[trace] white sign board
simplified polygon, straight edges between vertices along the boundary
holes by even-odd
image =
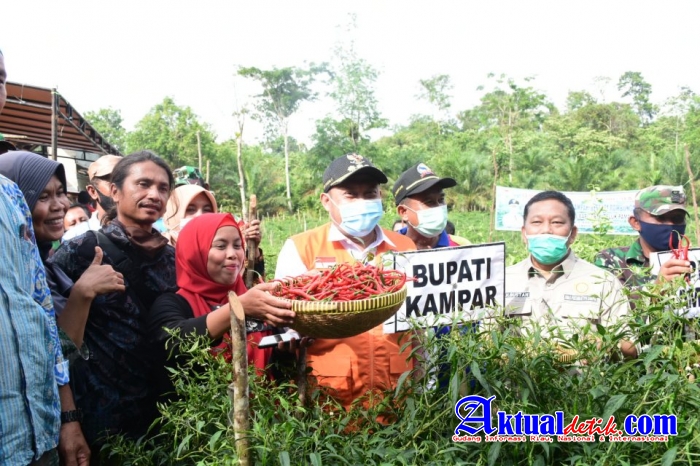
[[[563,192],[573,203],[576,214],[576,224],[579,233],[594,233],[593,228],[596,218],[607,219],[611,224],[610,234],[627,235],[637,235],[636,231],[632,229],[628,222],[633,210],[635,197],[638,191],[617,191],[613,192]],[[542,191],[497,186],[496,193],[496,203],[495,230],[501,230],[520,231],[523,224],[523,211],[526,203],[535,195]]]
[[[489,308],[503,305],[505,297],[505,242],[408,252],[395,256],[394,268],[404,271],[411,280],[407,282],[408,292],[405,303],[395,315],[384,323],[384,333],[394,333],[409,330],[411,320],[423,328],[438,324],[451,324],[456,316],[460,321],[471,321],[478,320],[488,313]]]
[[[687,318],[696,318],[700,317],[700,274],[698,270],[698,265],[700,265],[700,248],[691,248],[688,252],[688,258],[691,263],[692,270],[686,287],[684,287],[678,290],[678,295],[682,302],[687,302],[686,308],[676,310],[676,313]],[[658,276],[660,271],[661,265],[673,257],[672,251],[665,251],[663,252],[655,252],[650,254],[650,263],[652,267],[652,274]]]

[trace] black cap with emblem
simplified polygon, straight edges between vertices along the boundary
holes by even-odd
[[[323,177],[323,186],[325,194],[332,188],[346,181],[351,178],[355,181],[372,181],[378,184],[386,183],[388,180],[385,174],[364,157],[356,154],[347,154],[336,159],[332,162],[325,171]]]

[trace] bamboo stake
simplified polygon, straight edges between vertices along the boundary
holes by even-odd
[[[255,257],[259,247],[258,242],[251,239],[247,241],[245,281],[245,285],[249,289],[254,286],[255,276]],[[249,226],[257,216],[257,198],[255,194],[250,195],[250,205],[248,211],[248,215],[247,222]]]
[[[690,157],[690,152],[687,144],[685,144],[685,158],[686,168],[688,172],[689,176],[692,197],[694,209],[695,232],[696,238],[696,245],[700,245],[700,220],[698,216],[698,209],[696,193],[694,181],[694,175],[691,168]]]
[[[228,387],[232,402],[232,415],[234,431],[234,437],[240,466],[250,466],[249,447],[247,433],[250,429],[248,378],[248,370],[245,315],[241,304],[234,292],[229,292],[231,330],[230,334],[232,346],[233,374],[233,383]]]

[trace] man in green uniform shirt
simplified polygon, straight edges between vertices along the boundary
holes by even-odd
[[[670,259],[662,265],[658,277],[650,273],[649,255],[653,252],[670,250],[670,245],[677,249],[680,236],[685,233],[687,212],[686,207],[686,196],[682,186],[653,186],[641,190],[636,196],[633,214],[629,219],[630,226],[640,234],[637,239],[631,246],[610,248],[600,252],[594,259],[595,265],[608,270],[618,277],[624,286],[633,289],[654,281],[670,280],[691,272],[689,260]]]

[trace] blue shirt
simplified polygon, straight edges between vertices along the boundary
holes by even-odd
[[[0,465],[26,465],[57,446],[60,427],[60,404],[57,386],[68,383],[68,366],[62,355],[50,292],[47,286],[43,267],[36,244],[32,224],[32,217],[23,195],[15,183],[0,175],[0,375],[0,395],[2,402],[0,413]]]
[[[450,247],[450,241],[448,233],[444,230],[440,233],[438,241],[435,247],[436,248],[441,248]],[[407,233],[408,227],[404,227],[397,232],[401,234],[404,235],[408,234]]]

